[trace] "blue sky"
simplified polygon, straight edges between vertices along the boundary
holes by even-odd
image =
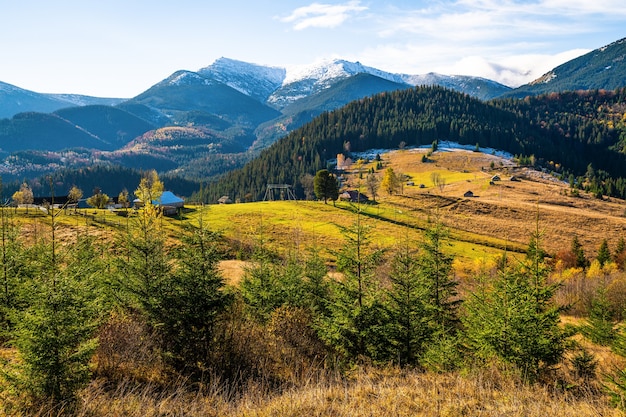
[[[176,0],[22,0],[5,2],[1,7],[0,40],[0,81],[38,92],[83,94],[107,97],[133,97],[180,69],[196,71],[222,56],[259,64],[287,67],[312,63],[322,59],[342,58],[391,72],[418,74],[433,72],[482,76],[513,86],[528,82],[567,60],[626,37],[626,3],[622,0],[546,0],[524,1],[500,0],[379,1],[357,0],[334,1],[266,0]]]

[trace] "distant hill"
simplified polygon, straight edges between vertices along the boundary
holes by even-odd
[[[17,114],[12,119],[0,119],[0,149],[4,152],[10,152],[33,149],[43,149],[51,151],[58,151],[70,148],[89,148],[102,149],[108,147],[107,143],[95,135],[83,129],[55,114],[47,114],[30,112]]]
[[[349,103],[354,100],[386,91],[392,91],[410,88],[407,84],[394,82],[372,75],[363,72],[336,82],[332,88],[323,90],[313,95],[298,100],[282,109],[283,116],[261,125],[256,132],[257,140],[254,145],[254,149],[263,149],[284,135],[286,131],[290,131],[299,127],[325,111],[331,111]]]
[[[48,113],[62,108],[74,106],[93,105],[99,104],[104,105],[115,105],[121,103],[124,99],[108,98],[100,98],[81,95],[69,94],[48,94],[38,93],[20,88],[6,83],[0,82],[0,118],[9,118],[19,113],[32,112]]]
[[[593,90],[597,89],[610,90],[626,87],[626,37],[608,45],[594,50],[584,55],[567,62],[557,67],[530,83],[519,87],[504,95],[512,97],[524,97],[530,95],[536,95],[544,93],[583,90]]]
[[[534,101],[505,100],[486,103],[462,94],[438,87],[423,87],[378,94],[370,98],[355,101],[337,110],[324,113],[266,149],[241,169],[228,173],[210,187],[205,196],[207,202],[211,202],[223,195],[243,199],[246,193],[260,199],[267,183],[291,184],[302,195],[301,178],[327,166],[338,154],[373,149],[394,149],[402,143],[406,146],[430,144],[434,141],[445,140],[503,150],[514,154],[531,156],[544,166],[564,174],[583,175],[591,162],[596,170],[604,170],[606,177],[626,178],[626,124],[623,120],[623,103],[626,98],[626,88],[614,93],[572,93],[562,96],[557,94],[537,97]],[[613,187],[617,195],[626,194],[626,181],[621,181]]]
[[[483,78],[430,73],[421,75],[394,74],[353,62],[336,59],[289,69],[265,66],[223,58],[197,71],[178,71],[131,99],[124,101],[69,95],[42,95],[0,83],[0,108],[19,103],[21,107],[44,106],[41,112],[22,112],[11,118],[0,119],[0,176],[12,178],[31,177],[66,167],[79,169],[94,163],[115,164],[140,169],[153,169],[195,180],[208,181],[231,170],[239,168],[277,141],[313,122],[322,133],[306,128],[307,135],[318,136],[333,131],[334,127],[320,127],[320,121],[340,108],[364,106],[361,112],[376,114],[381,101],[372,95],[414,95],[417,90],[424,105],[406,113],[408,104],[397,102],[398,108],[385,115],[385,126],[371,115],[367,118],[353,116],[341,122],[342,132],[336,132],[337,142],[324,149],[332,154],[313,153],[302,159],[297,174],[311,171],[310,161],[316,158],[315,166],[322,166],[348,142],[359,147],[368,143],[379,145],[375,137],[392,146],[446,139],[472,143],[493,141],[519,153],[540,155],[548,161],[557,161],[577,173],[589,164],[583,157],[599,161],[612,176],[619,171],[620,156],[626,148],[626,139],[619,139],[621,121],[594,108],[584,110],[583,101],[620,110],[598,96],[557,95],[562,102],[540,95],[539,99],[522,102],[501,100],[496,97],[524,97],[541,93],[586,89],[611,91],[624,84],[624,60],[626,40],[621,40],[556,68],[540,80],[516,90]],[[458,107],[450,107],[446,100],[451,92],[457,93]],[[281,162],[285,181],[289,164]],[[435,96],[424,100],[424,90]],[[273,172],[268,168],[258,178]],[[361,125],[347,127],[356,121]]]
[[[80,107],[72,107],[59,110],[53,113],[69,121],[96,136],[107,145],[105,149],[113,150],[125,145],[134,138],[141,135],[147,131],[155,128],[155,126],[136,116],[130,113],[115,107],[98,105],[92,105]]]

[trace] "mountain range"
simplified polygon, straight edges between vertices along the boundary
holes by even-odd
[[[394,74],[344,60],[330,60],[292,69],[265,66],[224,58],[196,71],[179,70],[137,96],[129,99],[109,99],[72,95],[39,94],[0,82],[0,129],[0,174],[5,180],[35,176],[56,170],[102,163],[138,169],[154,168],[161,172],[204,181],[208,178],[240,166],[279,139],[325,112],[337,109],[351,102],[380,93],[398,91],[425,85],[442,87],[485,101],[506,97],[522,97],[549,92],[585,89],[615,89],[626,85],[626,39],[622,39],[562,65],[530,84],[513,89],[493,81],[477,77],[444,75],[432,73],[421,75]]]

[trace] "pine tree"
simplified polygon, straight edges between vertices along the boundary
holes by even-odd
[[[355,222],[351,227],[341,229],[346,242],[341,250],[336,253],[338,271],[343,273],[343,278],[333,282],[329,310],[331,315],[320,323],[320,337],[333,347],[350,362],[363,358],[387,359],[389,355],[389,347],[384,332],[386,321],[385,314],[380,297],[381,293],[378,284],[374,279],[374,269],[383,253],[379,250],[373,249],[369,246],[367,226],[363,225],[360,213],[357,214]]]
[[[30,258],[32,250],[25,247],[20,237],[20,227],[11,217],[9,210],[4,206],[0,206],[0,220],[1,246],[0,261],[1,265],[0,314],[0,339],[2,343],[10,338],[10,334],[14,326],[12,318],[14,312],[21,310],[26,306],[25,294],[23,290],[24,283],[30,281],[35,275],[35,265]]]
[[[559,284],[548,284],[547,279],[548,271],[542,258],[536,256],[514,267],[506,266],[499,270],[497,279],[492,283],[472,292],[464,305],[466,313],[464,317],[466,343],[478,358],[485,360],[498,358],[517,367],[526,379],[535,380],[542,371],[549,368],[559,362],[565,350],[565,335],[559,326],[561,307],[554,305],[552,300]],[[534,242],[539,242],[539,237],[536,233]],[[534,254],[539,254],[540,250],[535,250]]]
[[[404,243],[399,246],[393,259],[392,268],[389,278],[391,282],[391,287],[388,291],[388,307],[390,314],[390,340],[397,352],[397,359],[401,365],[407,365],[416,364],[425,350],[431,336],[427,306],[427,288],[424,275],[420,270],[416,251],[411,249],[410,244],[407,238]]]
[[[264,322],[268,320],[272,312],[283,303],[280,294],[280,289],[277,284],[275,271],[268,254],[263,251],[257,250],[254,256],[252,265],[246,268],[239,286],[241,295],[244,302],[255,319]]]
[[[304,275],[304,282],[306,297],[306,307],[311,311],[314,316],[319,317],[327,317],[329,314],[328,306],[330,298],[330,285],[327,276],[328,271],[325,263],[320,254],[320,250],[312,247],[305,262]]]
[[[457,281],[453,279],[452,270],[453,257],[446,253],[444,249],[448,244],[448,231],[439,220],[433,226],[424,232],[424,239],[420,245],[421,252],[419,262],[420,271],[426,282],[428,293],[428,307],[431,311],[433,325],[440,331],[446,331],[454,329],[459,324],[458,307],[461,301],[457,297]]]
[[[589,266],[589,262],[585,256],[585,254],[581,244],[580,243],[577,236],[574,236],[571,246],[571,250],[574,255],[576,260],[576,265],[574,266],[581,268],[585,268]]]
[[[448,231],[441,222],[437,221],[431,228],[425,230],[423,240],[420,245],[420,252],[419,267],[426,292],[425,305],[428,327],[427,333],[429,338],[428,348],[422,358],[422,363],[430,369],[444,371],[456,367],[459,360],[458,339],[459,318],[458,313],[458,308],[461,302],[457,295],[457,283],[452,274],[452,267],[453,257],[446,253],[445,248],[448,244]]]
[[[55,214],[53,208],[50,212],[51,228],[51,243],[39,243],[35,252],[39,257],[32,260],[36,267],[36,277],[28,285],[28,306],[23,310],[15,312],[17,326],[14,334],[14,343],[21,357],[21,362],[12,374],[11,382],[23,392],[27,392],[34,405],[43,401],[50,402],[57,407],[70,410],[75,402],[77,391],[88,382],[90,374],[89,363],[97,345],[95,332],[99,323],[100,307],[96,293],[96,285],[100,272],[92,255],[85,257],[85,251],[91,250],[91,241],[80,241],[60,253],[55,236]],[[84,261],[91,258],[91,262]]]
[[[314,193],[318,199],[323,199],[324,203],[327,204],[327,200],[335,201],[338,197],[338,186],[336,178],[328,170],[324,169],[317,172],[314,178]]]
[[[603,239],[596,258],[600,264],[600,266],[604,266],[605,263],[610,262],[611,258],[611,253],[609,249],[607,239]]]
[[[586,323],[582,328],[582,332],[593,342],[600,345],[605,346],[612,344],[615,339],[617,334],[614,317],[609,300],[607,299],[606,288],[601,287],[596,293],[592,301],[588,319]]]
[[[168,291],[169,280],[172,274],[171,265],[171,259],[165,248],[165,238],[161,226],[160,215],[152,204],[147,203],[134,219],[126,234],[121,235],[120,245],[125,251],[117,261],[119,273],[114,286],[122,290],[118,296],[132,308],[136,308],[143,313],[147,321],[154,326],[159,326],[158,318],[165,292]]]
[[[174,255],[177,265],[161,294],[163,298],[156,313],[155,321],[159,323],[158,328],[169,356],[176,367],[189,373],[201,372],[208,368],[208,360],[213,341],[214,329],[220,313],[222,313],[231,301],[231,295],[224,293],[224,283],[217,268],[219,253],[217,246],[218,235],[208,231],[200,217],[198,226],[188,228],[181,239],[182,244],[174,250]]]

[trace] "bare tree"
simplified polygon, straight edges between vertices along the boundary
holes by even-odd
[[[433,184],[433,186],[438,187],[442,194],[445,187],[446,183],[445,177],[444,179],[439,172],[432,172],[431,175],[431,180]]]
[[[301,179],[300,181],[305,195],[305,199],[308,200],[313,200],[314,196],[315,196],[314,191],[314,176],[310,174],[305,174]]]
[[[367,175],[366,180],[366,186],[374,201],[376,201],[377,192],[379,188],[380,184],[380,179],[372,172]]]

